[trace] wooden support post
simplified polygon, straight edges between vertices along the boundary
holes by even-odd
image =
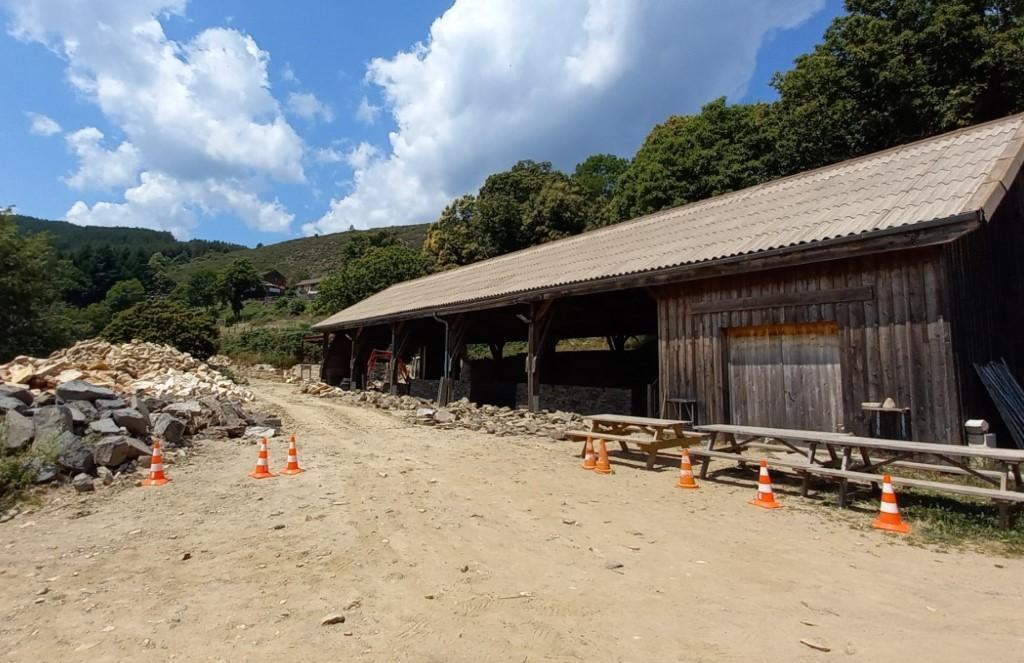
[[[446,345],[446,355],[444,359],[444,370],[437,401],[439,406],[447,405],[452,395],[452,381],[459,378],[460,368],[456,362],[460,359],[466,344],[467,333],[469,328],[468,321],[465,315],[458,315],[447,324],[448,335]]]
[[[554,300],[546,300],[539,303],[531,304],[528,328],[528,337],[526,366],[527,382],[527,408],[534,412],[540,410],[540,377],[538,360],[550,339],[550,311]]]
[[[390,357],[388,367],[388,371],[389,393],[393,395],[397,394],[398,372],[399,363],[398,358],[398,347],[397,338],[399,325],[393,322],[391,325]]]
[[[493,342],[489,342],[489,347],[492,357],[496,362],[500,362],[503,356],[504,341],[497,341]]]
[[[361,363],[362,356],[365,343],[365,328],[361,327],[356,329],[352,336],[351,346],[350,369],[350,383],[352,389],[363,389],[362,378],[365,368]]]
[[[320,365],[320,381],[327,383],[329,376],[327,374],[327,358],[330,345],[331,333],[329,332],[324,332],[322,338],[321,364]]]

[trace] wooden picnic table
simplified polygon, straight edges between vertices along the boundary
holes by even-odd
[[[590,429],[585,431],[568,431],[567,435],[577,439],[590,437],[594,440],[601,439],[618,442],[622,451],[628,452],[630,443],[637,445],[641,451],[647,453],[647,469],[652,470],[658,452],[663,449],[686,446],[704,440],[704,434],[696,433],[689,429],[691,422],[687,420],[674,419],[662,419],[636,416],[612,414],[601,414],[584,417],[590,421]],[[642,437],[637,437],[638,432]]]
[[[758,440],[774,441],[804,457],[804,485],[802,493],[806,494],[809,475],[817,467],[838,466],[839,474],[833,471],[819,473],[842,478],[842,473],[857,474],[877,473],[879,469],[892,464],[919,469],[973,476],[998,487],[1000,492],[1009,492],[1011,477],[1014,491],[1024,491],[1020,468],[1024,460],[1024,451],[861,437],[840,433],[719,424],[695,427],[697,431],[709,434],[704,462],[699,475],[706,478],[710,458],[727,458],[729,454],[736,454],[739,461],[750,461],[750,457],[741,455],[744,449]],[[970,459],[984,459],[996,463],[1000,469],[996,471],[971,468]],[[907,459],[923,455],[932,456],[949,465],[916,462]],[[846,505],[846,481],[840,481],[840,505]],[[817,456],[821,446],[828,453],[828,459]],[[872,452],[884,452],[885,455],[872,457]],[[854,452],[858,452],[859,458],[854,458]]]

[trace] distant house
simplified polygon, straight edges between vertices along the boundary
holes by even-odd
[[[276,270],[271,270],[261,275],[263,285],[267,295],[271,297],[281,296],[285,292],[287,285],[287,279],[283,274]]]
[[[322,282],[323,278],[314,278],[300,281],[295,284],[297,294],[304,297],[313,298],[318,295],[320,283]]]
[[[278,286],[282,291],[287,287],[287,279],[283,274],[276,270],[271,270],[261,275],[261,277],[264,282]]]

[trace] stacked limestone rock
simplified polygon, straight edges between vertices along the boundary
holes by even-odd
[[[55,352],[45,359],[20,356],[8,363],[0,366],[0,382],[23,384],[35,389],[52,390],[59,384],[75,380],[84,380],[122,393],[147,395],[161,398],[210,396],[246,401],[254,399],[251,392],[237,385],[214,368],[170,346],[138,341],[116,345],[97,339],[80,342],[69,348]]]
[[[321,383],[306,382],[301,385],[301,392],[321,397],[336,398],[347,404],[377,408],[390,411],[410,422],[444,428],[458,427],[502,436],[511,435],[544,435],[556,440],[563,439],[566,429],[578,428],[583,425],[583,416],[574,413],[541,411],[534,414],[523,408],[517,409],[492,405],[478,405],[464,398],[454,402],[443,408],[436,408],[430,401],[410,396],[401,396],[372,391],[346,391]]]

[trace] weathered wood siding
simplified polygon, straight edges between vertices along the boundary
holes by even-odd
[[[972,365],[1005,359],[1018,381],[1024,383],[1024,257],[1024,182],[1019,175],[992,219],[979,229],[945,246],[943,254],[948,280],[946,286],[951,302],[951,316],[956,364],[960,379],[960,406],[965,418],[984,418],[994,423],[1002,447],[1013,444],[1002,427],[999,415]]]
[[[735,424],[832,431],[844,425],[842,395],[841,357],[838,326],[834,321],[746,327],[731,327],[726,330],[726,401],[730,422]]]
[[[933,247],[669,285],[658,288],[660,389],[662,397],[695,397],[701,422],[727,422],[725,329],[736,327],[834,321],[838,324],[841,366],[843,427],[852,433],[867,434],[867,420],[861,412],[861,403],[892,397],[900,406],[911,407],[914,438],[925,441],[961,442],[959,402],[944,286],[942,248]]]

